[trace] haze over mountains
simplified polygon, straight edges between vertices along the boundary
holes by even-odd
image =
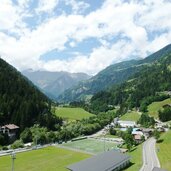
[[[78,73],[58,72],[38,71],[26,70],[22,72],[25,76],[29,79],[45,93],[49,97],[60,102],[67,102],[85,100],[89,99],[96,93],[102,90],[106,90],[112,86],[120,84],[129,79],[131,76],[140,71],[146,66],[150,65],[167,54],[171,53],[171,45],[167,45],[167,46],[163,48],[155,53],[143,59],[139,60],[134,60],[126,61],[114,64],[109,66],[105,69],[101,71],[96,75],[92,77],[84,73]]]
[[[30,69],[26,70],[25,70],[21,73],[24,75],[30,80],[46,94],[46,95],[55,100],[57,99],[57,97],[67,89],[77,84],[81,81],[83,81],[88,79],[92,76],[90,76],[84,73],[76,73],[62,72],[64,71],[58,72],[40,71],[34,71]]]

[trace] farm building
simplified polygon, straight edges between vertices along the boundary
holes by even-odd
[[[136,126],[136,122],[132,121],[125,121],[119,120],[117,123],[122,127],[124,128],[129,127],[135,127]]]
[[[130,156],[127,155],[120,152],[116,150],[111,150],[97,155],[90,158],[74,164],[68,166],[67,169],[69,169],[71,171],[117,171],[121,170],[127,166],[129,165],[130,161]]]

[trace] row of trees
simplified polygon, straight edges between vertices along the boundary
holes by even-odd
[[[20,137],[24,143],[33,141],[33,142],[41,144],[53,142],[58,142],[71,140],[73,138],[80,136],[89,135],[94,133],[101,129],[106,125],[110,123],[114,117],[114,113],[110,112],[108,113],[103,113],[96,116],[91,117],[87,119],[84,119],[80,121],[74,121],[66,124],[62,126],[60,130],[56,131],[48,131],[48,129],[44,127],[40,127],[39,125],[34,125],[34,126],[30,128],[26,128],[21,134]]]

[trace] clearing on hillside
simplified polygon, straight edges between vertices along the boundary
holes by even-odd
[[[133,121],[137,122],[139,119],[141,115],[141,114],[135,111],[130,111],[132,112],[129,112],[125,114],[122,116],[121,116],[120,120],[129,121]]]
[[[55,110],[56,115],[65,119],[74,120],[80,120],[84,118],[88,118],[92,116],[93,116],[95,115],[88,112],[81,108],[77,108],[61,107],[56,107],[56,112]]]
[[[158,111],[162,109],[164,105],[169,104],[171,104],[171,100],[169,97],[168,99],[158,102],[154,102],[149,105],[148,108],[148,113],[155,118],[158,118]]]
[[[15,170],[18,171],[69,171],[65,167],[69,165],[79,161],[90,157],[90,155],[82,153],[64,149],[53,147],[48,147],[42,149],[26,152],[16,154],[15,165]],[[5,171],[10,171],[11,169],[11,157],[10,155],[8,156],[0,157],[0,170]]]

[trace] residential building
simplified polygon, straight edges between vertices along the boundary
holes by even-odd
[[[17,125],[13,124],[9,124],[5,125],[1,127],[1,131],[3,134],[7,133],[10,139],[15,138],[18,130],[19,128]]]

